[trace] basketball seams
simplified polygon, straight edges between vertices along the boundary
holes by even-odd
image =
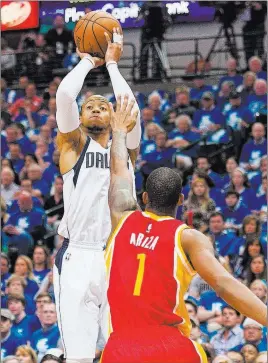
[[[96,20],[103,19],[107,19],[104,17],[99,17],[98,19],[94,20],[94,23],[97,23],[98,25],[102,27],[107,31],[112,34],[114,33],[112,32],[103,25],[96,22],[98,21]],[[112,18],[111,20],[113,20]]]
[[[81,23],[77,29],[75,26],[74,33],[76,33],[78,31],[87,19],[80,19],[76,25],[80,22],[81,22]]]
[[[100,49],[103,54],[104,58],[105,57],[105,53],[100,45],[100,44],[95,34],[94,27],[95,22],[93,22],[92,27],[92,31],[96,41]],[[97,23],[96,23],[96,24],[100,25]]]
[[[90,21],[91,20],[88,20],[86,25],[84,29],[83,36],[83,43],[84,53],[85,51],[85,47],[84,43],[85,37],[85,33],[88,25]]]

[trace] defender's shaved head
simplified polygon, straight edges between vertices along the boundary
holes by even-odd
[[[171,169],[166,167],[160,167],[152,172],[149,176],[146,183],[146,191],[148,195],[148,199],[147,208],[151,209],[157,212],[168,215],[173,215],[178,204],[179,200],[181,196],[182,186],[182,182],[181,178],[178,173]]]
[[[104,97],[100,95],[92,95],[86,99],[82,106],[82,109],[88,102],[93,101],[98,101],[106,103],[108,106],[109,104],[108,100]]]

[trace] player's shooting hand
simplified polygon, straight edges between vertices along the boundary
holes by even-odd
[[[113,31],[113,43],[111,40],[108,34],[104,33],[105,36],[107,41],[108,47],[105,55],[105,59],[106,63],[113,61],[117,63],[118,63],[122,55],[123,49],[123,36],[120,32],[120,28],[114,28]]]
[[[118,97],[116,106],[116,110],[115,112],[111,103],[109,104],[110,108],[111,116],[111,127],[113,132],[120,131],[122,131],[128,133],[134,128],[138,114],[138,110],[133,110],[135,103],[135,99],[134,99],[129,102],[128,103],[129,99],[128,95],[125,95],[123,101],[121,96]]]
[[[78,48],[76,48],[76,51],[79,57],[82,59],[85,57],[91,58],[95,65],[94,69],[95,68],[96,68],[103,65],[105,63],[104,59],[98,57],[94,57],[87,53],[84,53],[80,52]]]

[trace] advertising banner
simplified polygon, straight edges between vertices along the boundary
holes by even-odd
[[[40,24],[47,26],[52,25],[55,15],[59,14],[63,16],[66,24],[69,29],[73,28],[75,23],[85,14],[85,11],[89,11],[100,10],[109,12],[120,21],[122,28],[128,28],[141,27],[143,24],[143,20],[137,21],[139,10],[143,3],[143,1],[78,1],[42,1],[40,12]],[[182,22],[192,22],[211,21],[214,19],[215,9],[212,7],[201,7],[198,2],[178,1],[164,1],[169,14],[171,15],[175,23]]]

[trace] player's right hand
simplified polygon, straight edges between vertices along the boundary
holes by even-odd
[[[121,131],[128,133],[129,132],[133,129],[136,124],[137,117],[139,111],[137,110],[133,111],[133,110],[135,103],[135,99],[134,99],[129,102],[129,96],[125,94],[123,101],[121,96],[118,96],[117,101],[116,107],[116,111],[114,112],[113,106],[110,102],[109,104],[111,113],[111,124],[112,132]]]
[[[105,56],[105,59],[106,63],[113,61],[114,62],[118,63],[122,55],[123,51],[123,36],[120,32],[120,28],[114,28],[113,31],[113,43],[111,40],[109,36],[105,31],[104,35],[105,35],[108,46]]]
[[[80,52],[78,48],[76,48],[76,51],[79,57],[82,59],[85,57],[87,57],[91,59],[92,59],[92,60],[95,65],[94,69],[95,68],[96,68],[103,65],[105,62],[105,60],[101,58],[96,57],[92,57],[90,54],[86,53],[84,53]]]

